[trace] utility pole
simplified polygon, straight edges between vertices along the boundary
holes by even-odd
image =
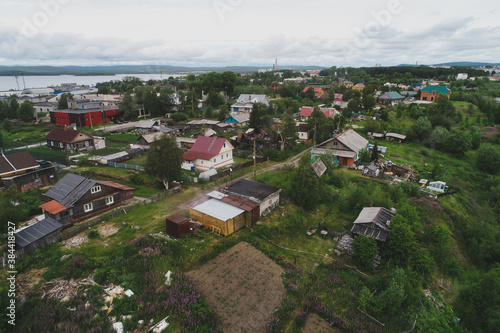
[[[317,130],[316,126],[317,118],[315,118],[314,132],[313,143],[313,147],[317,146],[316,145],[316,134]]]
[[[256,142],[254,139],[254,152],[253,157],[254,161],[253,176],[255,182],[256,180]]]

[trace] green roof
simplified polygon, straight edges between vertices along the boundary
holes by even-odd
[[[394,100],[395,99],[404,99],[404,97],[397,92],[387,92],[385,93],[388,97],[389,95],[389,98]]]
[[[450,90],[447,87],[443,86],[428,86],[422,89],[421,90],[421,91],[431,93],[435,90],[437,94],[448,94]]]

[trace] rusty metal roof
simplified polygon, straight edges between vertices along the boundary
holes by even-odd
[[[56,214],[67,209],[67,207],[61,204],[55,200],[53,200],[40,206],[43,210],[48,212],[52,214]]]

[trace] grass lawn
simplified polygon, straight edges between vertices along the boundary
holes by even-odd
[[[103,180],[110,180],[135,188],[134,195],[140,197],[144,197],[148,198],[156,194],[164,191],[166,189],[162,188],[156,187],[156,180],[144,173],[140,173],[130,170],[105,166],[86,166],[84,167],[79,167],[72,169],[74,172],[79,173],[83,176]],[[136,180],[131,180],[132,175],[138,175],[139,182]]]

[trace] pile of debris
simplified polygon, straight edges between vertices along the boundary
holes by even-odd
[[[418,174],[413,168],[411,165],[397,165],[391,162],[392,161],[387,161],[384,163],[384,167],[385,171],[384,174],[390,176],[399,177],[406,181],[409,181],[418,182]]]
[[[348,256],[352,256],[353,252],[353,245],[352,245],[354,240],[352,236],[349,234],[345,234],[338,242],[336,248]]]
[[[55,280],[49,281],[44,284],[44,293],[41,298],[46,298],[56,299],[62,302],[69,301],[70,297],[77,295],[78,289],[81,286],[92,285],[96,285],[96,283],[92,278],[87,278],[80,281],[76,281],[72,279],[70,281],[59,279],[61,280]]]

